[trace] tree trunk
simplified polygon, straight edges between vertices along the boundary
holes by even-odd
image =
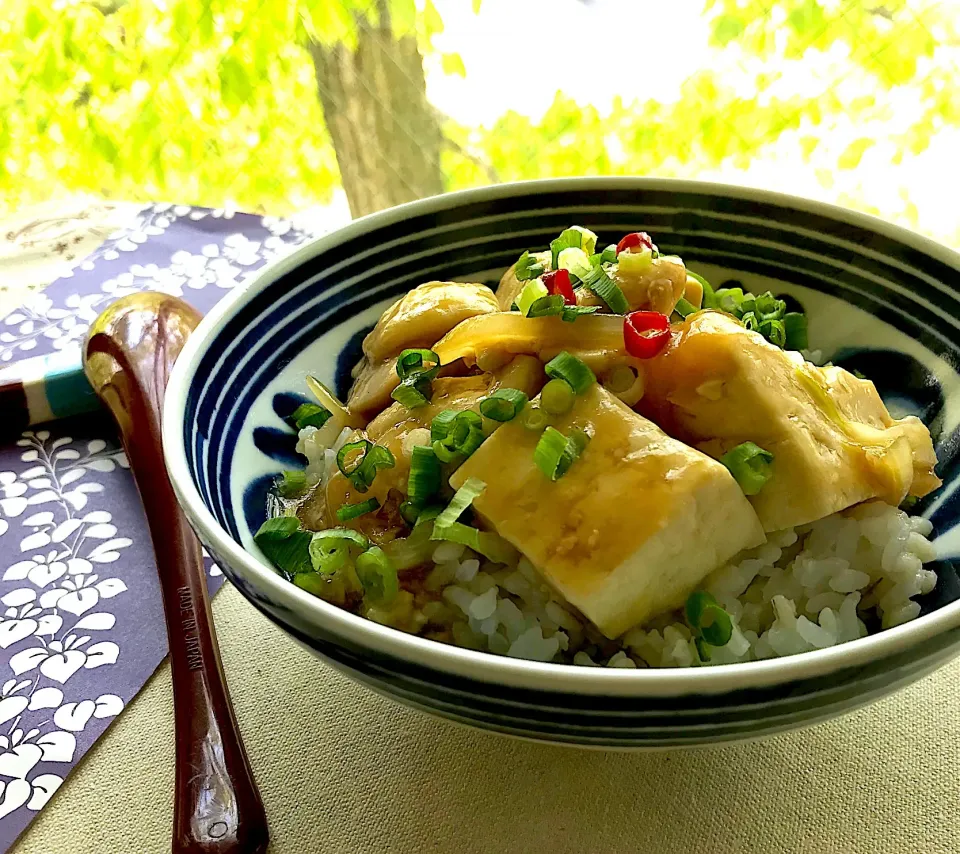
[[[312,41],[309,46],[325,121],[331,136],[351,214],[356,217],[408,201],[439,193],[443,190],[440,156],[442,136],[438,117],[427,100],[422,60],[414,34],[397,38],[392,32],[386,0],[378,0],[379,19],[376,25],[358,15],[356,51],[349,50],[341,42],[329,47]]]

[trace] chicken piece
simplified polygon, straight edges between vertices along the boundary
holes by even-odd
[[[502,311],[510,311],[513,304],[527,282],[518,280],[515,271],[515,266],[511,265],[504,273],[496,290],[496,298]],[[542,264],[546,273],[551,269],[551,252],[547,251],[529,254]]]
[[[463,320],[478,315],[494,313],[500,311],[497,299],[489,288],[482,284],[432,281],[414,288],[382,314],[374,329],[363,340],[363,353],[372,364],[399,354],[404,348],[428,348]]]
[[[450,485],[458,488],[471,475],[485,482],[486,490],[472,502],[481,519],[520,550],[538,567],[548,581],[610,639],[662,612],[682,605],[701,580],[737,552],[760,544],[766,540],[756,515],[728,470],[709,457],[667,436],[656,426],[596,384],[577,397],[573,409],[554,423],[566,435],[573,427],[585,430],[593,438],[581,456],[557,482],[551,482],[534,464],[534,449],[540,436],[514,420],[503,425],[451,476]]]
[[[808,523],[868,499],[878,498],[896,506],[907,494],[924,495],[940,484],[932,469],[936,461],[929,433],[917,418],[891,419],[872,383],[858,379],[839,368],[819,368],[804,361],[798,353],[783,351],[723,312],[703,311],[674,326],[673,340],[662,354],[646,363],[646,390],[637,408],[670,434],[718,458],[742,442],[751,441],[773,454],[773,476],[751,501],[767,532]]]
[[[347,401],[348,409],[368,418],[390,405],[390,394],[399,382],[395,370],[396,357],[406,348],[429,348],[464,319],[479,315],[499,312],[499,305],[492,291],[483,284],[433,281],[423,284],[409,292],[383,313],[375,327],[365,338],[363,344],[364,359],[354,368],[354,382]]]
[[[687,273],[682,260],[676,256],[660,256],[649,259],[649,263],[633,262],[629,268],[623,260],[611,270],[610,277],[619,285],[629,305],[629,310],[648,310],[657,311],[669,316],[687,288]],[[587,306],[596,305],[603,307],[607,305],[601,299],[584,288],[577,290],[578,304]],[[643,256],[633,255],[637,259]]]

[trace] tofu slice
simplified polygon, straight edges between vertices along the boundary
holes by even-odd
[[[551,482],[534,464],[533,455],[539,436],[516,420],[502,425],[449,479],[456,489],[471,475],[487,483],[486,490],[472,504],[482,520],[524,553],[563,596],[586,615],[610,639],[662,612],[681,606],[703,578],[736,553],[764,542],[765,536],[755,513],[727,469],[710,458],[672,438],[596,384],[577,398],[572,411],[554,422],[565,435],[576,426],[593,437],[583,454],[557,482]]]
[[[669,433],[717,458],[744,441],[751,441],[773,454],[773,477],[751,501],[767,532],[805,524],[874,497],[896,506],[909,494],[924,495],[941,483],[932,470],[936,460],[928,430],[917,418],[892,419],[872,384],[835,367],[821,369],[803,360],[799,353],[782,351],[726,314],[705,310],[674,326],[674,337],[666,351],[645,364],[646,390],[637,408]]]

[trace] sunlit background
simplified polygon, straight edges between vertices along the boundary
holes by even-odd
[[[609,174],[699,177],[798,193],[874,213],[960,247],[960,0],[669,0],[157,0],[0,0],[0,216],[38,202],[84,195],[124,201],[170,201],[283,215],[299,212],[329,225],[416,197],[493,182],[552,176]]]

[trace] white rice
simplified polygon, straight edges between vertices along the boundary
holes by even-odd
[[[680,612],[667,613],[611,642],[554,591],[524,556],[513,567],[494,564],[461,545],[439,542],[431,556],[432,565],[417,596],[410,597],[408,613],[399,615],[397,623],[459,646],[520,658],[607,667],[674,667],[741,662],[783,656],[828,647],[867,635],[867,623],[886,629],[917,618],[921,608],[912,598],[929,592],[936,586],[936,574],[922,566],[937,556],[928,538],[932,524],[876,500],[798,528],[771,533],[763,546],[743,552],[706,578],[702,585],[730,613],[734,626],[731,641],[722,647],[708,647],[709,662],[702,662],[692,635]],[[351,430],[343,430],[332,449],[317,447],[308,429],[301,431],[298,449],[308,457],[307,477],[315,484],[335,469],[335,449],[344,443]]]

